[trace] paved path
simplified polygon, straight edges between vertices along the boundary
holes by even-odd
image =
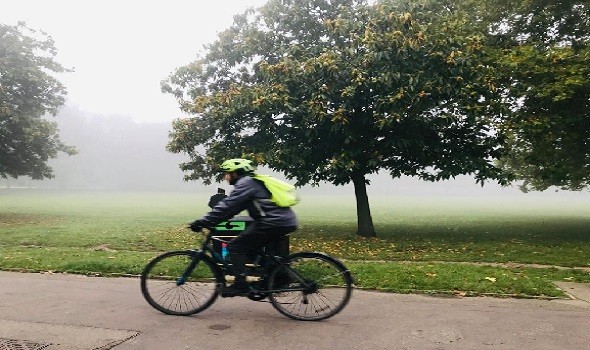
[[[120,350],[141,349],[205,349],[209,350],[226,349],[314,349],[365,350],[394,349],[439,350],[443,349],[588,350],[590,342],[590,303],[582,300],[526,300],[483,298],[441,298],[419,295],[403,295],[369,292],[355,290],[350,304],[341,314],[323,322],[299,322],[288,319],[276,312],[270,304],[251,301],[243,298],[220,299],[209,309],[199,315],[188,317],[167,316],[151,308],[142,298],[137,278],[103,278],[56,274],[28,274],[0,272],[0,350],[11,349],[10,345],[20,341],[21,349],[45,349],[49,350],[80,349],[110,349]]]

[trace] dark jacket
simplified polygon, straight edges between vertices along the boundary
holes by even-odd
[[[270,193],[262,183],[248,176],[245,176],[238,179],[234,185],[233,189],[229,195],[212,208],[212,210],[204,216],[202,220],[210,226],[214,226],[221,222],[234,216],[244,210],[258,223],[258,227],[294,227],[298,224],[295,214],[290,208],[280,207],[274,204],[270,199]]]

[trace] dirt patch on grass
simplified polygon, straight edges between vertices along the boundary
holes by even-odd
[[[101,245],[94,247],[90,248],[90,250],[99,251],[114,252],[118,251],[117,250],[110,248],[108,244],[101,244]]]
[[[32,214],[16,213],[12,213],[0,212],[0,226],[17,226],[46,224],[50,224],[56,222],[63,220],[59,217]]]

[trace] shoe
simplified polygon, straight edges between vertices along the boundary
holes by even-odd
[[[222,297],[229,297],[248,294],[250,290],[248,283],[245,281],[237,281],[232,284],[228,286],[221,286],[220,290]]]

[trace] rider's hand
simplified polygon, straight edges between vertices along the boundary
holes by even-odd
[[[194,232],[198,232],[202,230],[205,226],[205,224],[200,220],[196,220],[189,224],[189,228]]]

